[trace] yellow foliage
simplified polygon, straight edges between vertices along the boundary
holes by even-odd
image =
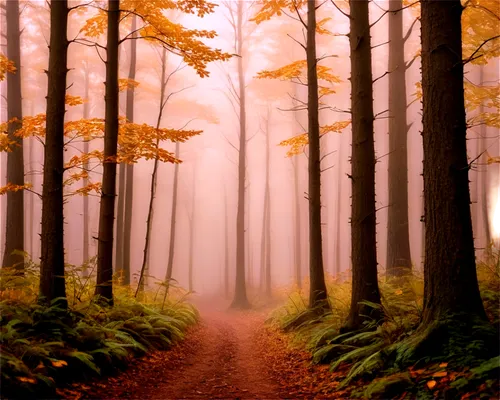
[[[17,69],[15,66],[14,62],[13,62],[7,58],[4,54],[0,53],[0,81],[4,80],[7,73],[15,73]]]
[[[125,91],[123,90],[133,89],[139,86],[139,82],[136,81],[131,79],[125,78],[120,78],[119,81],[119,91]]]
[[[14,141],[10,139],[9,138],[8,134],[4,133],[4,124],[5,126],[5,132],[7,123],[3,123],[1,128],[0,129],[0,152],[6,151],[8,152],[12,151],[12,147],[19,144]]]
[[[296,10],[300,10],[307,4],[307,0],[262,0],[258,2],[261,6],[260,9],[251,20],[256,22],[258,25],[262,22],[270,19],[274,16],[280,16],[283,14],[283,10],[286,10],[287,12],[296,13]]]
[[[219,49],[213,49],[205,44],[201,39],[210,39],[216,37],[216,31],[188,29],[180,24],[173,22],[165,16],[164,10],[178,10],[185,13],[197,15],[201,17],[214,11],[216,4],[203,0],[182,0],[178,1],[168,0],[122,0],[120,6],[123,14],[132,11],[136,14],[140,15],[144,25],[138,29],[138,34],[143,38],[166,47],[169,51],[182,57],[187,64],[195,69],[199,76],[204,77],[209,75],[206,67],[209,62],[216,61],[225,61],[231,58],[230,54],[223,52]],[[97,37],[105,32],[107,20],[106,11],[99,10],[97,14],[87,20],[81,30],[86,35],[90,37]]]
[[[497,0],[463,0],[464,10],[462,14],[462,36],[463,56],[465,60],[471,58],[471,62],[477,64],[486,64],[489,58],[500,56],[500,39],[499,35],[500,7],[500,2]]]
[[[308,145],[308,135],[306,132],[288,139],[284,140],[278,144],[284,147],[289,147],[289,148],[286,154],[288,158],[289,157],[300,154],[303,150],[304,146]],[[335,132],[339,133],[348,126],[350,125],[351,121],[340,121],[333,124],[320,127],[320,136],[324,135],[328,133]]]
[[[51,362],[52,366],[56,367],[57,368],[65,366],[69,365],[68,364],[66,361],[62,360],[52,360]]]
[[[307,76],[307,60],[299,60],[285,66],[272,71],[268,71],[266,70],[258,72],[256,78],[261,79],[267,78],[270,79],[291,80],[295,79],[304,82]],[[331,83],[340,83],[341,79],[332,73],[332,69],[325,66],[317,65],[317,73],[318,79]]]
[[[67,94],[65,96],[65,103],[70,106],[75,106],[83,104],[84,100],[80,97],[78,96],[74,96]]]
[[[325,18],[319,21],[317,21],[316,32],[318,34],[329,35],[333,35],[333,33],[329,30],[325,28],[326,23],[333,19],[329,17],[327,18]]]
[[[31,184],[27,183],[23,185],[18,185],[10,183],[6,183],[8,184],[0,188],[0,195],[2,195],[8,192],[15,192],[26,189],[30,189],[32,186]]]
[[[481,105],[490,111],[485,111],[467,120],[468,124],[473,125],[480,123],[484,123],[488,126],[500,128],[500,85],[492,86],[477,86],[467,81],[464,81],[464,87],[465,103],[467,112],[471,112],[477,110]]]

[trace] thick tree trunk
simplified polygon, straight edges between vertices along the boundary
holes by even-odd
[[[389,0],[389,61],[388,65],[389,77],[389,134],[388,175],[389,201],[387,231],[387,260],[386,271],[388,277],[397,277],[409,275],[412,267],[410,249],[408,207],[408,162],[407,139],[408,127],[407,123],[406,86],[406,68],[404,54],[403,21],[403,0]]]
[[[351,91],[352,133],[352,153],[351,157],[352,171],[351,175],[352,187],[351,243],[352,273],[352,291],[350,312],[344,330],[354,330],[360,328],[365,315],[376,317],[375,309],[359,304],[363,300],[379,304],[380,298],[377,275],[376,226],[375,193],[375,160],[373,123],[374,119],[373,108],[371,53],[369,18],[369,0],[350,0],[350,27]]]
[[[16,143],[7,154],[7,182],[11,184],[20,185],[24,184],[23,140],[14,134],[22,125],[21,62],[20,37],[20,13],[18,0],[11,0],[5,3],[7,27],[7,58],[11,60],[17,69],[15,73],[7,73],[7,120],[17,119],[17,121],[8,124],[8,138]],[[15,251],[24,252],[24,190],[7,192],[6,226],[5,246],[2,264],[5,267],[15,267],[21,275],[24,270],[24,256],[20,253],[14,255]]]
[[[308,184],[309,212],[309,256],[310,282],[309,307],[322,309],[328,307],[327,292],[324,275],[322,249],[321,202],[321,177],[320,152],[319,107],[316,50],[316,0],[307,0],[307,48],[306,52],[307,64],[308,99],[308,135],[309,143],[308,172],[309,180]]]
[[[61,302],[61,306],[67,306],[65,287],[64,264],[64,239],[63,188],[64,158],[64,126],[67,65],[67,57],[68,43],[67,36],[68,6],[66,0],[51,2],[50,18],[51,24],[48,75],[48,84],[46,118],[46,132],[44,154],[44,168],[42,198],[41,260],[40,271],[40,299],[42,303],[48,304],[57,298],[65,298]]]
[[[246,146],[247,142],[246,135],[246,93],[242,59],[243,45],[243,35],[242,31],[243,9],[244,2],[237,2],[237,53],[241,56],[237,58],[237,62],[239,85],[239,120],[240,126],[238,172],[238,199],[236,229],[236,262],[235,289],[234,298],[231,307],[236,308],[248,308],[250,305],[247,298],[245,274],[245,196],[246,170]]]
[[[424,0],[421,5],[422,75],[423,107],[424,187],[426,232],[424,274],[425,279],[423,327],[456,313],[467,313],[486,319],[477,281],[471,216],[466,143],[466,123],[464,105],[463,73],[461,31],[461,18],[462,8],[460,0]]]
[[[174,177],[172,198],[171,219],[170,231],[169,248],[167,268],[165,280],[167,281],[167,285],[172,277],[175,246],[176,227],[177,211],[178,189],[179,163],[176,163],[174,167]],[[175,148],[175,156],[178,160],[180,153],[180,143],[176,141]]]
[[[105,125],[104,154],[102,190],[100,207],[97,270],[97,278],[95,295],[100,297],[111,305],[113,304],[113,288],[112,284],[113,274],[113,233],[115,213],[117,154],[119,123],[118,119],[119,111],[118,66],[119,31],[119,20],[120,16],[119,5],[119,0],[109,0],[108,15],[106,72],[105,99]]]
[[[85,267],[89,260],[89,240],[90,236],[89,227],[89,196],[83,196],[83,240],[82,259],[82,263]],[[90,117],[89,88],[89,66],[87,61],[85,69],[85,82],[84,97],[85,101],[83,105],[83,119],[87,119]],[[88,154],[90,149],[89,148],[89,140],[84,140],[83,145],[83,153]],[[84,171],[89,171],[89,165],[86,160],[83,164]],[[83,187],[88,186],[89,182],[88,178],[84,178],[82,182]],[[84,275],[87,276],[87,268],[84,267]]]
[[[156,192],[159,161],[157,156],[154,161],[153,170],[150,183],[150,195],[146,225],[146,232],[142,263],[139,278],[138,286],[136,290],[135,297],[137,297],[139,291],[143,289],[145,285],[145,281],[147,278],[145,275],[149,266],[150,254],[150,241],[154,209],[154,200]],[[167,59],[166,48],[163,48],[162,55],[162,63],[160,89],[160,102],[159,100],[160,107],[157,120],[156,129],[160,128],[161,123],[165,106],[165,94],[167,81],[166,76]],[[160,142],[157,137],[156,144],[156,148],[159,149]]]

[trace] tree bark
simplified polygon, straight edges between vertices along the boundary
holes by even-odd
[[[242,59],[243,47],[243,35],[242,31],[243,15],[243,6],[244,2],[237,2],[237,25],[236,29],[237,47],[237,54],[241,55],[237,59],[237,65],[239,85],[239,122],[240,126],[238,170],[238,199],[236,227],[236,262],[235,289],[234,298],[230,307],[237,308],[248,308],[250,305],[248,301],[246,290],[245,269],[245,196],[246,170],[246,146],[247,142],[246,135],[246,93]]]
[[[487,320],[479,291],[476,270],[470,206],[470,199],[468,175],[469,171],[466,146],[466,120],[465,116],[461,32],[461,20],[462,8],[460,0],[424,0],[421,5],[422,76],[423,106],[424,188],[425,210],[425,251],[424,274],[425,281],[424,296],[423,326],[431,325],[435,321],[457,313],[467,313]]]
[[[20,31],[20,13],[18,0],[6,1],[7,41],[7,58],[12,61],[17,69],[14,73],[7,73],[7,121],[16,120],[8,124],[8,139],[16,143],[7,154],[7,183],[24,186],[24,172],[23,143],[21,138],[15,136],[15,132],[22,127],[22,117],[21,68]],[[14,255],[15,251],[24,252],[24,190],[16,191],[7,191],[6,226],[5,246],[2,264],[5,267],[15,267],[18,274],[24,274],[24,256],[20,253]]]
[[[374,149],[372,68],[369,17],[369,0],[350,0],[350,29],[351,91],[352,131],[352,152],[351,159],[352,171],[351,176],[352,190],[351,239],[352,277],[352,292],[349,316],[343,330],[355,330],[361,327],[365,314],[377,318],[375,309],[359,304],[362,300],[380,304],[380,296],[377,275],[376,227],[375,192],[375,153]]]
[[[309,259],[310,279],[309,308],[323,309],[328,307],[327,292],[324,275],[322,251],[321,201],[321,177],[320,154],[319,105],[316,48],[316,0],[307,0],[307,43],[306,48],[308,95],[308,133],[309,145],[308,170],[309,180],[308,184],[309,212]]]
[[[166,275],[165,279],[167,282],[167,288],[172,277],[175,246],[176,225],[177,211],[178,187],[179,164],[177,162],[174,167],[173,197],[172,201],[171,216],[169,247],[168,259]],[[175,156],[178,160],[180,152],[180,143],[176,141],[175,148]]]
[[[64,262],[64,239],[63,186],[64,160],[64,124],[67,69],[67,54],[68,46],[67,33],[68,9],[67,0],[51,2],[50,19],[50,36],[47,103],[46,114],[46,132],[44,154],[44,166],[42,198],[41,258],[40,263],[40,302],[49,304],[55,299],[61,299],[60,305],[65,308],[67,304],[65,289]]]
[[[386,272],[388,277],[398,277],[410,275],[412,269],[410,249],[408,206],[408,166],[407,133],[409,128],[407,124],[406,67],[404,53],[405,43],[403,35],[403,0],[389,0],[389,61],[388,65],[389,77],[389,141],[388,164],[388,182],[389,200],[387,231],[387,257]]]
[[[105,97],[105,122],[104,155],[102,189],[100,207],[97,270],[97,278],[95,294],[110,305],[113,305],[113,233],[115,213],[117,154],[119,123],[118,58],[119,38],[119,20],[120,16],[119,5],[119,0],[108,0],[108,14],[106,74]]]

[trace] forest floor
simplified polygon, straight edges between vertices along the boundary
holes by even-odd
[[[249,311],[236,311],[228,310],[228,304],[221,301],[219,303],[196,301],[202,317],[200,323],[189,331],[185,340],[166,352],[155,352],[132,362],[126,370],[113,377],[73,385],[68,388],[57,390],[62,398],[69,399],[209,399],[271,399],[315,397],[321,392],[332,392],[336,383],[331,376],[327,377],[328,366],[311,366],[309,354],[303,350],[290,348],[286,340],[277,332],[271,332],[264,324],[269,310]],[[317,383],[324,376],[323,388]],[[339,392],[331,398],[339,398]]]
[[[127,369],[113,376],[71,385],[57,390],[60,398],[69,400],[106,399],[151,399],[158,400],[181,399],[347,399],[356,397],[352,391],[357,390],[356,384],[340,391],[339,385],[349,371],[350,366],[340,367],[333,373],[329,371],[329,365],[315,365],[311,363],[311,354],[305,350],[303,342],[293,346],[289,337],[265,323],[271,309],[259,309],[244,311],[230,310],[226,301],[201,298],[194,301],[201,314],[201,322],[187,332],[185,340],[173,346],[171,350],[148,353],[145,357],[132,360]],[[425,399],[444,398],[443,392],[452,380],[464,375],[453,372],[435,372],[432,368],[413,371],[410,367],[410,375],[421,388]],[[485,388],[482,384],[470,392],[452,397],[459,399],[479,398]],[[386,398],[400,400],[415,397],[409,392],[399,393]],[[495,395],[485,398],[497,398],[498,390]],[[441,364],[440,369],[447,365]]]

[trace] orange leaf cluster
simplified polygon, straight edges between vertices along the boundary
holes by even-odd
[[[13,62],[7,58],[4,54],[0,53],[0,81],[4,80],[7,73],[15,73],[17,69],[16,68],[14,62]]]
[[[139,82],[136,81],[132,79],[124,78],[120,78],[119,81],[119,91],[123,91],[131,89],[133,89],[139,86]]]
[[[10,183],[6,183],[8,184],[0,188],[0,195],[2,195],[8,192],[15,192],[26,189],[30,189],[32,186],[31,184],[27,183],[23,185],[18,185]]]

